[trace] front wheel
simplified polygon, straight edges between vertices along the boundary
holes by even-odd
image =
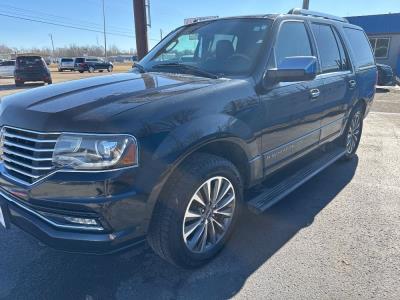
[[[111,66],[110,65],[107,69],[108,72],[112,72],[113,71],[113,67]]]
[[[240,175],[235,166],[230,162],[220,157],[207,154],[200,153],[194,155],[176,171],[156,205],[148,235],[149,243],[156,253],[171,263],[182,267],[189,268],[201,266],[216,256],[229,239],[238,217],[242,200],[242,183]]]
[[[93,73],[95,70],[95,68],[91,66],[92,67],[89,67],[88,71],[89,73]]]
[[[346,148],[346,152],[344,158],[346,160],[350,160],[354,157],[359,146],[360,140],[362,135],[363,125],[364,114],[364,110],[362,105],[358,104],[354,108],[350,115],[348,123],[346,127],[343,135],[341,139],[341,144]]]

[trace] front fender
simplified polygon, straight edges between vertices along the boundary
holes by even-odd
[[[219,139],[230,138],[240,145],[246,153],[249,159],[252,157],[252,152],[247,146],[254,138],[252,130],[242,121],[232,116],[224,114],[214,114],[195,119],[179,126],[169,133],[159,146],[154,153],[153,158],[155,160],[160,160],[169,163],[175,162],[178,158],[186,153],[190,153],[205,144]]]

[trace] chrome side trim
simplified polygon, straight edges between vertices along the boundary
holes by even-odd
[[[78,225],[79,226],[71,226],[67,225],[59,224],[48,219],[39,213],[29,208],[15,200],[8,196],[0,190],[0,195],[8,201],[14,204],[20,208],[32,214],[46,222],[55,227],[63,229],[83,230],[88,231],[102,231],[105,229],[101,227],[90,227]]]

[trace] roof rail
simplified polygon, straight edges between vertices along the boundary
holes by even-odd
[[[296,8],[294,8],[287,13],[289,14],[298,15],[311,16],[316,17],[333,20],[346,23],[350,23],[349,22],[347,19],[328,14],[312,11],[304,9]]]

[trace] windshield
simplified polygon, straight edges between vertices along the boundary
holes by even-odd
[[[188,65],[204,71],[218,75],[244,75],[249,73],[255,64],[260,53],[264,46],[267,32],[271,24],[271,20],[265,19],[250,18],[248,19],[237,19],[221,20],[210,22],[206,22],[184,27],[171,36],[167,38],[157,46],[143,59],[141,63],[146,70],[166,71],[171,71],[170,68],[165,68],[159,69],[159,65],[178,64]]]

